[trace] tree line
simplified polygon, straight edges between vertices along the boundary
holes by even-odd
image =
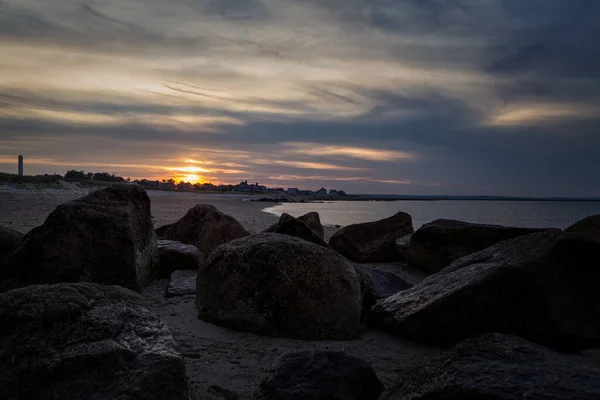
[[[115,174],[111,174],[107,172],[89,172],[70,170],[65,173],[64,177],[65,179],[84,180],[91,180],[105,182],[118,183],[129,182],[131,178],[124,178]]]

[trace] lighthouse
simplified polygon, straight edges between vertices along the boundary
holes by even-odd
[[[18,174],[19,176],[23,176],[24,169],[23,166],[23,157],[24,156],[20,155],[18,157]]]

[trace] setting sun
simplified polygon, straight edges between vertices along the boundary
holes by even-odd
[[[198,183],[200,183],[201,179],[198,175],[194,174],[188,174],[190,175],[183,176],[182,179],[183,181],[188,182],[193,184]]]

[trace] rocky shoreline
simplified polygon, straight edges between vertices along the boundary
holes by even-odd
[[[24,235],[10,227],[0,229],[0,397],[4,399],[36,398],[153,399],[502,399],[600,399],[600,295],[594,286],[600,275],[600,216],[591,216],[566,229],[526,229],[438,219],[414,231],[411,216],[401,212],[384,220],[347,226],[335,232],[323,228],[316,212],[297,218],[287,215],[256,222],[236,208],[253,207],[246,204],[193,204],[175,220],[165,217],[170,204],[133,185],[115,185],[57,205],[44,222]],[[154,200],[168,205],[157,211]]]

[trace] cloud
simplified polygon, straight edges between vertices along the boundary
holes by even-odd
[[[326,157],[330,156],[337,157],[346,157],[367,160],[388,161],[413,160],[417,158],[417,155],[408,152],[365,148],[343,146],[329,145],[324,145],[316,143],[282,143],[283,149],[282,154],[299,154],[322,157]]]
[[[213,181],[250,180],[276,184],[290,177],[299,186],[345,185],[347,190],[408,193],[559,195],[599,195],[600,177],[591,171],[600,170],[599,106],[600,91],[600,6],[596,1],[544,0],[318,0],[143,0],[118,1],[66,0],[51,3],[44,0],[3,0],[0,25],[0,169],[14,170],[14,155],[25,152],[29,172],[99,167],[134,177],[163,177],[193,166]]]

